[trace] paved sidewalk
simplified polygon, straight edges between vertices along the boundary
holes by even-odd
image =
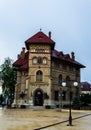
[[[61,112],[56,109],[45,109],[41,110],[33,109],[0,109],[0,130],[32,130],[49,125],[63,121],[68,119],[68,117],[69,111],[67,110],[62,110]],[[43,130],[61,130],[59,129],[64,130],[91,130],[91,115],[90,115],[88,116],[74,120],[73,121],[73,126],[67,126],[68,122],[60,124],[49,127],[42,129]],[[80,111],[72,110],[72,116],[73,118],[84,115],[89,113],[91,114],[91,111]]]

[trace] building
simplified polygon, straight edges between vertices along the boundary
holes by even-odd
[[[60,100],[65,103],[68,103],[69,99],[69,92],[71,89],[71,97],[73,98],[75,94],[76,90],[76,88],[72,86],[73,82],[74,81],[78,81],[76,82],[80,83],[80,69],[86,67],[75,60],[75,56],[74,52],[71,53],[71,57],[70,54],[65,54],[61,51],[56,50],[55,47],[55,43],[51,38],[51,32],[49,32],[48,36],[44,34],[44,33],[40,31],[31,37],[27,40],[25,42],[26,50],[25,47],[23,47],[21,52],[19,56],[18,54],[18,58],[13,64],[17,72],[17,81],[15,93],[15,101],[17,104],[26,102],[34,106],[55,105],[53,104],[57,105],[58,104]],[[64,87],[62,87],[62,82],[65,81],[66,81],[66,86]],[[80,89],[79,85],[78,86]]]
[[[91,84],[87,82],[81,82],[81,94],[91,94]]]

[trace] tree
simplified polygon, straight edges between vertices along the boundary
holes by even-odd
[[[74,109],[80,109],[81,103],[79,96],[77,97],[76,95],[73,100],[73,101],[72,105]]]
[[[82,107],[83,106],[87,106],[91,104],[91,94],[81,94],[80,98],[81,102]]]
[[[1,65],[1,72],[3,83],[2,84],[3,94],[7,97],[8,97],[9,100],[13,100],[14,96],[15,89],[16,79],[16,73],[13,68],[12,65],[12,61],[9,57],[5,59],[4,64]]]
[[[80,109],[81,103],[80,96],[79,89],[80,88],[76,87],[76,91],[75,96],[73,99],[73,101],[72,105],[74,109]]]
[[[2,94],[0,94],[0,106],[4,100],[4,98]]]

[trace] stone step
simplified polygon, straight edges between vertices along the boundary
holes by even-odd
[[[32,106],[33,110],[44,110],[46,108],[43,106],[33,106],[33,108]]]

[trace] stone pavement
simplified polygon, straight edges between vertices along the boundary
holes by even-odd
[[[67,110],[58,111],[57,109],[5,109],[7,108],[1,109],[0,107],[0,130],[32,130],[49,125],[63,121],[68,119],[69,111]],[[67,126],[68,122],[67,122],[60,124],[49,127],[42,129],[43,130],[74,130],[91,130],[91,115],[74,120],[73,121],[73,126]],[[89,113],[91,114],[91,111],[80,111],[72,110],[72,116],[73,118],[84,115]]]

